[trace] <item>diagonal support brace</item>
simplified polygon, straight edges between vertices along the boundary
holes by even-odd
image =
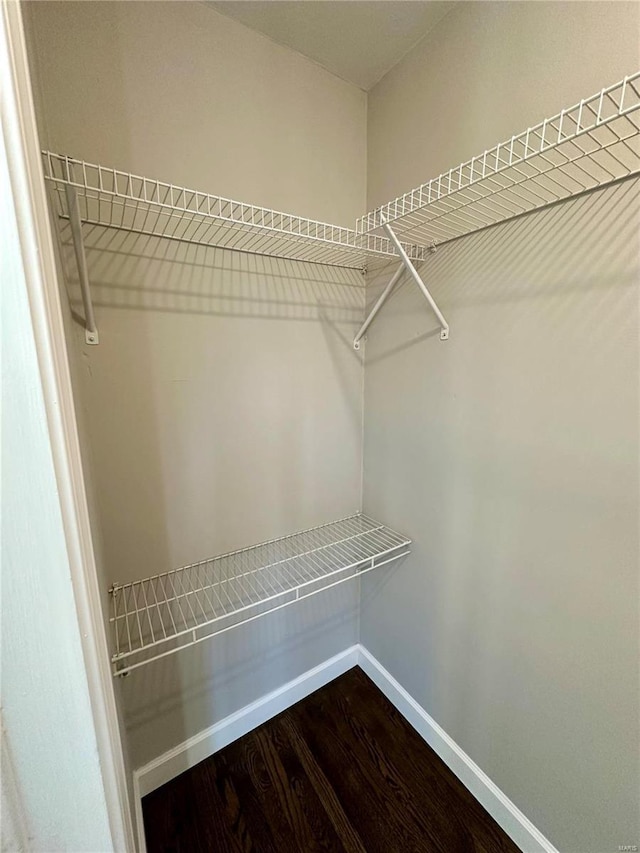
[[[403,247],[390,226],[381,215],[382,226],[396,249],[401,259],[401,264],[376,302],[354,339],[354,349],[359,349],[361,339],[366,332],[369,326],[392,291],[405,268],[419,287],[437,318],[441,326],[440,340],[447,340],[449,336],[449,326],[446,320]]]
[[[99,339],[91,297],[87,265],[83,240],[79,207],[76,189],[72,186],[66,185],[65,189],[72,236],[85,315],[85,340],[87,344],[94,345],[99,344]]]
[[[404,263],[401,263],[391,279],[380,296],[355,337],[353,345],[357,351],[360,347],[360,341],[366,332],[369,326],[393,289],[404,271]]]
[[[386,219],[381,215],[382,226],[401,258],[405,267],[420,289],[428,302],[441,326],[440,340],[447,340],[449,336],[449,326],[447,322],[420,276],[391,227],[386,221]]]

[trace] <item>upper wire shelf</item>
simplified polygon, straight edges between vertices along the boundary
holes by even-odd
[[[267,256],[360,269],[364,269],[369,258],[387,259],[397,257],[394,247],[386,237],[359,234],[354,230],[232,200],[75,159],[43,150],[44,175],[53,187],[57,215],[64,219],[70,218],[66,187],[74,187],[78,199],[80,220],[87,224],[127,230],[132,232]],[[425,249],[417,246],[405,246],[409,257],[417,261],[425,259]]]
[[[143,665],[332,587],[393,561],[409,553],[410,539],[362,514],[357,515],[130,583],[114,585],[111,590],[111,618],[114,651],[112,659],[115,674],[122,675]]]
[[[367,234],[389,223],[400,239],[424,245],[437,245],[610,183],[640,172],[640,71],[629,76],[494,147],[365,215],[356,224],[357,233]]]
[[[449,325],[415,267],[435,246],[607,185],[640,174],[640,71],[606,88],[373,211],[358,220],[354,230],[191,190],[50,152],[43,151],[44,177],[52,184],[52,199],[57,215],[70,223],[85,314],[85,343],[98,344],[99,338],[91,298],[89,276],[83,240],[82,223],[259,255],[365,270],[369,259],[398,259],[402,262],[354,338],[355,349],[405,269],[420,288],[440,323],[442,341],[449,338]],[[387,236],[372,233],[381,228]]]

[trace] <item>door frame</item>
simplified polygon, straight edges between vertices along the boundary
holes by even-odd
[[[56,478],[97,745],[114,850],[136,851],[128,784],[106,634],[98,583],[65,338],[55,258],[32,94],[20,0],[0,0],[0,43],[2,78],[2,119],[26,279],[33,331],[44,397],[51,450]]]

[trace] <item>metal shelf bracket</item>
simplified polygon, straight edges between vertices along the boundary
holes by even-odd
[[[86,258],[84,247],[79,206],[76,188],[67,184],[65,190],[72,236],[84,309],[85,321],[85,342],[90,345],[95,345],[99,344],[99,338],[91,296]]]
[[[441,326],[440,340],[445,340],[449,339],[449,325],[400,242],[382,214],[381,215],[382,226],[401,259],[401,263],[370,312],[354,339],[354,349],[358,350],[360,346],[360,341],[366,332],[369,326],[392,291],[406,268],[422,292],[439,322]],[[435,251],[435,246],[431,246],[430,252]]]

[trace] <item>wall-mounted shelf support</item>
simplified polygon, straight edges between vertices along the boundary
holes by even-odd
[[[441,332],[440,336],[441,340],[447,340],[449,336],[449,326],[447,322],[406,252],[403,246],[396,236],[393,230],[384,217],[385,216],[381,216],[382,227],[393,244],[401,258],[404,265],[422,292],[439,322],[441,326]]]
[[[382,293],[376,302],[374,306],[355,337],[353,345],[357,351],[360,347],[360,341],[365,334],[369,326],[392,291],[405,269],[404,263],[401,263]]]
[[[401,259],[401,263],[398,269],[389,282],[372,309],[354,339],[354,347],[357,351],[360,346],[360,341],[371,323],[394,288],[402,273],[406,269],[419,287],[437,318],[441,326],[440,340],[447,340],[449,336],[449,326],[446,320],[403,247],[385,218],[381,214],[382,226]]]
[[[82,232],[81,221],[77,192],[74,186],[66,185],[65,189],[72,237],[78,271],[85,318],[85,340],[87,344],[96,345],[100,342],[91,297],[87,265]]]

